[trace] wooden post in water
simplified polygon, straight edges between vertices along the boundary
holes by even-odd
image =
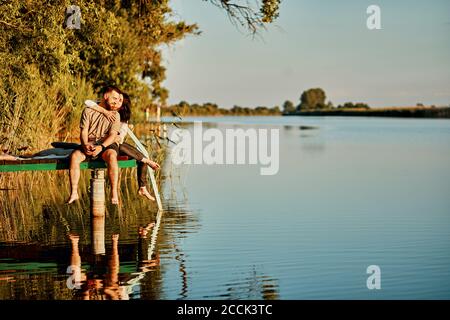
[[[163,128],[163,132],[162,136],[165,140],[166,139],[168,135],[167,131],[167,127],[166,124],[163,124],[162,126]]]
[[[96,169],[91,171],[90,190],[90,203],[92,244],[93,254],[105,254],[105,185],[104,175],[105,171],[101,169]]]
[[[156,113],[156,122],[159,123],[160,123],[161,119],[160,120],[161,116],[161,107],[158,103]]]
[[[92,216],[105,216],[105,187],[104,170],[99,169],[95,169],[91,171],[90,188],[90,210]]]

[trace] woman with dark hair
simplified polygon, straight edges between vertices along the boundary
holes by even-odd
[[[128,122],[131,117],[131,101],[129,96],[125,93],[122,94],[123,101],[120,108],[116,109],[112,106],[110,111],[97,105],[98,104],[91,100],[85,100],[85,105],[90,108],[103,114],[108,120],[113,121],[115,120],[115,112],[117,111],[120,115],[121,126],[119,132],[116,142],[119,143],[119,149],[120,155],[125,155],[137,160],[137,176],[139,188],[138,194],[154,201],[155,199],[148,191],[146,187],[147,184],[148,166],[155,170],[160,168],[159,164],[145,157],[138,149],[124,141],[128,130]]]

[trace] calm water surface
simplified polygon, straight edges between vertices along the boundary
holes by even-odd
[[[164,166],[164,203],[165,207],[152,259],[144,256],[152,242],[139,236],[137,228],[155,220],[155,209],[136,197],[132,187],[123,195],[127,202],[123,210],[108,209],[103,236],[106,250],[103,254],[95,254],[92,242],[99,236],[93,233],[86,202],[78,214],[54,200],[47,200],[46,205],[52,208],[45,223],[35,218],[36,232],[31,235],[23,228],[15,227],[17,234],[12,234],[3,222],[0,250],[0,299],[83,299],[83,290],[67,289],[67,268],[74,260],[74,245],[67,236],[68,232],[79,235],[80,259],[87,278],[82,287],[89,288],[91,298],[104,299],[114,297],[136,299],[450,299],[450,166],[450,120],[331,117],[224,117],[219,118],[190,118],[185,121],[204,120],[204,128],[213,127],[222,130],[230,128],[257,128],[280,129],[280,168],[277,175],[261,177],[258,165],[173,165],[169,159]],[[368,290],[366,268],[375,264],[381,268],[381,290]],[[116,255],[111,236],[116,233],[120,235]],[[110,262],[115,259],[121,264],[119,270]],[[116,294],[105,295],[104,288],[113,290]],[[35,214],[39,217],[43,214],[40,208]],[[41,195],[37,192],[32,196],[37,199]]]

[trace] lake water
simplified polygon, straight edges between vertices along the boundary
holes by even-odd
[[[164,166],[164,208],[155,249],[158,261],[142,261],[138,256],[149,247],[148,240],[139,239],[137,227],[156,220],[155,209],[136,197],[131,189],[126,195],[127,207],[122,212],[108,211],[105,224],[106,253],[102,255],[92,255],[93,232],[89,233],[89,215],[76,216],[54,199],[46,202],[62,219],[49,218],[47,225],[56,236],[46,238],[47,231],[37,230],[33,237],[17,227],[19,235],[2,233],[0,248],[0,299],[70,299],[83,297],[67,287],[67,268],[74,256],[73,246],[66,236],[68,229],[80,235],[80,257],[91,288],[100,288],[112,282],[119,282],[119,297],[134,299],[450,299],[450,291],[450,124],[450,120],[347,117],[219,117],[215,118],[188,118],[184,121],[203,121],[203,128],[215,128],[223,132],[227,129],[279,129],[279,172],[270,176],[260,175],[260,165],[175,165],[168,159]],[[367,288],[367,267],[379,266],[381,290]],[[118,255],[113,255],[111,236],[114,232],[120,234]],[[30,252],[39,241],[39,254],[16,254],[24,248]],[[111,256],[120,261],[120,270],[111,267]],[[86,201],[80,210],[89,211]],[[62,228],[61,219],[68,222],[68,226]],[[185,129],[192,130],[191,124],[184,124]]]

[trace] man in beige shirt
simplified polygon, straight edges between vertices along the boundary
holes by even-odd
[[[80,149],[74,151],[70,156],[70,174],[71,194],[67,203],[69,204],[79,199],[78,190],[78,184],[80,176],[80,165],[86,158],[93,159],[100,157],[107,163],[109,177],[111,184],[111,202],[118,205],[118,169],[117,156],[119,152],[119,146],[116,140],[120,127],[120,115],[117,113],[113,123],[101,114],[89,108],[85,108],[82,114],[80,122],[80,127],[81,131],[80,135],[81,145]],[[120,108],[123,100],[122,92],[116,87],[109,86],[104,88],[102,100],[99,105],[108,110],[116,110]]]

